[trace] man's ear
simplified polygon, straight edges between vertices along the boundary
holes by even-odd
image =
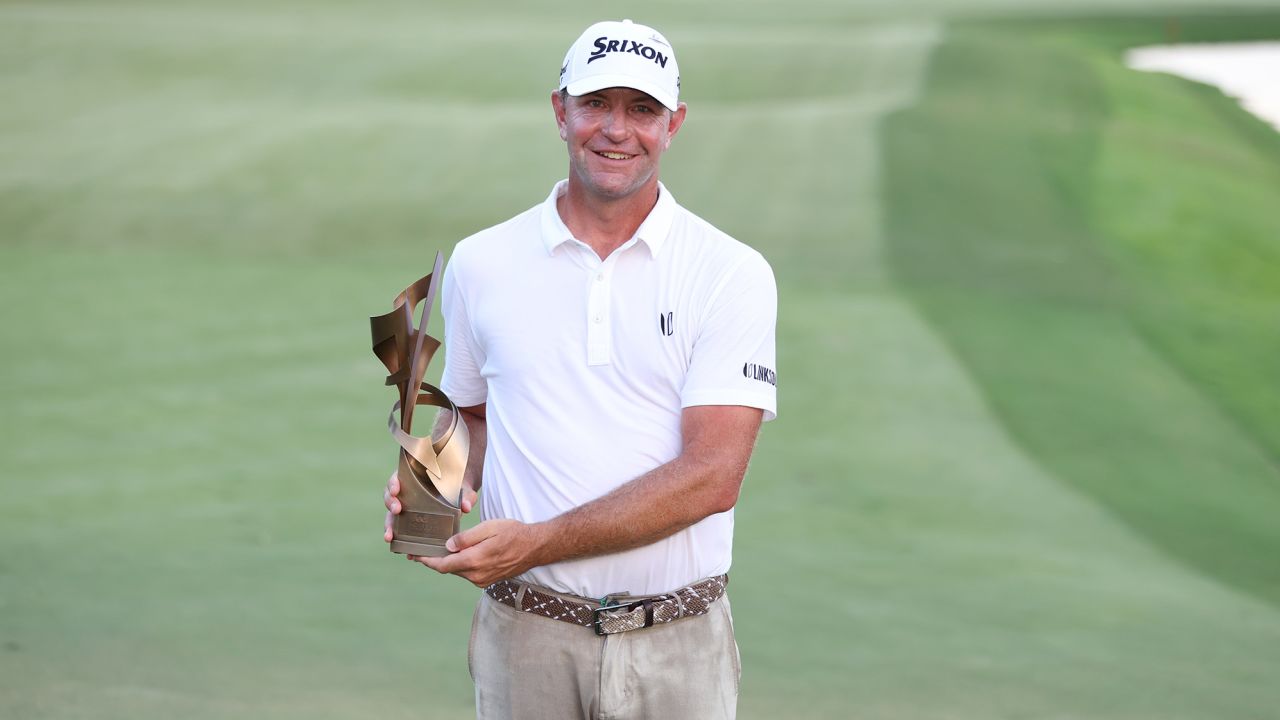
[[[551,92],[551,100],[561,139],[567,141],[567,136],[566,119],[565,115],[566,111],[564,100],[559,90]]]
[[[670,148],[671,139],[675,137],[685,121],[687,112],[687,105],[683,102],[679,102],[676,111],[671,114],[668,125],[668,134],[664,149]]]

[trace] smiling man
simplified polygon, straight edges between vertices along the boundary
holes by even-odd
[[[469,660],[480,718],[727,718],[735,715],[739,676],[738,655],[725,588],[731,560],[733,511],[761,422],[774,417],[776,289],[771,269],[762,256],[681,207],[659,180],[660,161],[685,121],[676,56],[668,41],[654,29],[626,21],[594,24],[571,46],[550,101],[561,137],[567,145],[569,172],[542,204],[458,243],[445,273],[443,300],[447,357],[442,387],[461,410],[473,439],[463,509],[469,511],[480,490],[481,523],[449,540],[447,557],[411,559],[484,588],[474,618]],[[388,542],[391,515],[400,511],[394,475],[386,492]]]

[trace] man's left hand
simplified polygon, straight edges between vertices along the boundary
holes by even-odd
[[[539,526],[508,519],[494,519],[485,521],[449,539],[446,546],[452,554],[441,557],[408,556],[409,558],[443,574],[455,574],[482,588],[500,580],[511,578],[536,565],[535,551],[540,545]]]

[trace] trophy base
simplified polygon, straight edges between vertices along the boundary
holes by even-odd
[[[439,507],[432,507],[432,512],[424,512],[416,511],[407,506],[402,512],[394,517],[392,525],[393,539],[389,549],[394,553],[422,556],[443,556],[451,553],[444,547],[448,539],[459,532],[461,514],[459,510],[435,503]],[[434,500],[424,501],[420,499],[419,504],[428,504]]]
[[[445,556],[451,554],[443,544],[434,544],[423,542],[416,542],[405,540],[393,540],[390,547],[391,552],[399,554],[428,557],[434,557]]]

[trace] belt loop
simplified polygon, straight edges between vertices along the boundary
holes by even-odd
[[[529,586],[525,583],[518,583],[518,588],[514,598],[515,601],[516,609],[523,611],[523,598]]]

